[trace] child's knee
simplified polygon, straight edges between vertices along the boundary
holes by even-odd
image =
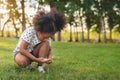
[[[27,61],[22,60],[17,63],[20,67],[25,67],[29,64],[28,63]]]
[[[26,59],[21,57],[17,57],[16,56],[15,61],[20,67],[25,67],[29,64],[29,60]]]

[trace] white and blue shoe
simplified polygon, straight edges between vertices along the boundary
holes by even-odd
[[[38,66],[38,71],[44,73],[45,73],[45,71],[43,67],[44,66]]]

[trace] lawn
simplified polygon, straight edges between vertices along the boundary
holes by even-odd
[[[18,39],[12,38],[0,38],[0,80],[120,80],[120,44],[116,43],[111,43],[107,44],[103,43],[80,43],[71,42],[73,43],[65,42],[52,42],[53,54],[53,63],[45,66],[46,72],[47,73],[39,73],[37,70],[36,65],[38,64],[34,63],[33,62],[34,69],[30,70],[23,68],[18,67],[14,62],[13,55],[13,50],[15,47],[17,43]]]

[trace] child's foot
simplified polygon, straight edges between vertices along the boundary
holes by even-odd
[[[38,66],[38,71],[44,73],[45,73],[45,71],[43,67],[44,66]]]

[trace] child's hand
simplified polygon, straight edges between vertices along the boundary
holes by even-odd
[[[39,59],[38,57],[38,62],[43,63],[47,62],[48,61],[43,59],[45,58],[41,57]]]
[[[52,58],[48,58],[47,60],[49,60],[45,63],[49,64],[52,63]]]
[[[38,58],[38,62],[47,63],[48,64],[52,63],[52,59],[50,58],[46,59],[48,58]]]

